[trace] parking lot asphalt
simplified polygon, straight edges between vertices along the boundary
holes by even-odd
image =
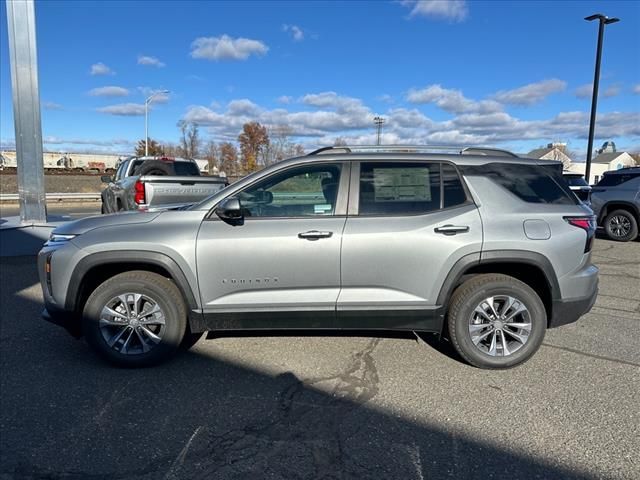
[[[33,257],[21,257],[1,260],[0,381],[0,478],[101,479],[369,478],[374,479],[493,478],[594,478],[633,479],[640,476],[640,242],[621,244],[598,238],[594,247],[594,261],[601,269],[600,294],[594,309],[577,323],[547,332],[543,347],[528,363],[508,371],[483,371],[464,364],[446,344],[440,346],[432,337],[350,335],[291,335],[202,339],[192,350],[159,367],[140,370],[117,369],[104,364],[89,351],[87,345],[40,319],[42,301]]]

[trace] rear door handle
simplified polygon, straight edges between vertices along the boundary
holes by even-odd
[[[299,238],[314,241],[323,238],[328,238],[332,236],[334,232],[313,230],[297,234]]]
[[[467,226],[443,225],[445,226],[437,227],[433,230],[437,233],[440,233],[446,235],[455,235],[459,233],[464,233],[469,231],[469,227]]]

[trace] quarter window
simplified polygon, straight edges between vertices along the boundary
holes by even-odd
[[[252,186],[238,194],[245,217],[291,217],[324,216],[334,215],[335,211],[341,168],[339,164],[326,164],[298,167],[286,170]]]

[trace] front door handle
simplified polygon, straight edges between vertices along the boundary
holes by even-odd
[[[467,226],[443,225],[445,226],[437,227],[433,230],[437,233],[440,233],[446,235],[455,235],[459,233],[464,233],[469,231],[469,227]]]
[[[314,241],[323,238],[328,238],[332,236],[334,232],[324,231],[311,230],[306,232],[300,233],[298,234],[298,238]]]

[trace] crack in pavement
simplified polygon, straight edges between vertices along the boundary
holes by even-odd
[[[553,348],[588,357],[600,360],[603,360],[615,363],[636,367],[640,367],[640,364],[624,360],[622,360],[584,352],[572,348],[555,345],[544,342],[542,345],[548,347]]]
[[[197,442],[191,437],[171,467],[168,478],[244,478],[257,475],[291,478],[301,477],[326,478],[340,478],[349,474],[354,464],[344,450],[340,427],[345,417],[368,402],[377,395],[379,379],[373,353],[381,339],[377,338],[370,340],[363,349],[353,354],[345,369],[335,375],[301,379],[290,373],[281,374],[280,379],[289,377],[293,380],[280,392],[276,409],[268,409],[256,421],[218,435],[208,430],[199,433]],[[288,460],[291,456],[306,459],[297,467],[291,466]],[[318,415],[318,409],[326,410],[323,415]]]

